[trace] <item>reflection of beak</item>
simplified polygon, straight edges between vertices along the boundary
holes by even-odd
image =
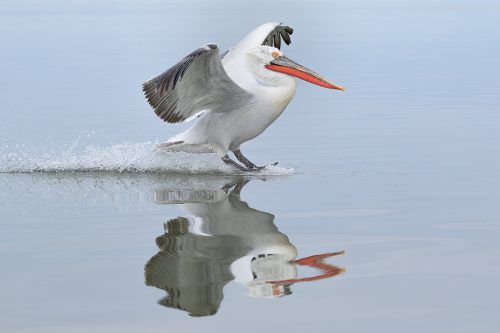
[[[318,74],[296,63],[290,59],[284,56],[280,56],[268,65],[264,66],[268,69],[290,75],[320,86],[331,89],[335,89],[345,91],[344,87],[334,84],[325,78]]]
[[[344,251],[339,251],[341,252],[327,253],[319,255],[315,255],[293,261],[294,264],[301,265],[310,266],[323,272],[319,275],[315,276],[296,279],[281,280],[275,281],[267,281],[268,283],[275,284],[288,284],[292,283],[312,281],[333,277],[342,273],[345,272],[345,269],[340,267],[324,263],[324,259],[331,257],[344,254]]]

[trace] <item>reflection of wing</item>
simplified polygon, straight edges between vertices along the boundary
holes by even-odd
[[[252,98],[250,94],[244,90],[230,79],[222,65],[217,44],[208,44],[194,51],[168,70],[156,77],[149,80],[142,85],[147,99],[157,115],[163,120],[170,123],[181,122],[205,110],[217,112],[224,112],[237,109],[239,105],[247,103]]]
[[[147,285],[156,287],[167,291],[168,297],[163,298],[159,303],[165,306],[180,309],[188,312],[193,316],[208,316],[216,313],[223,298],[223,286],[234,278],[229,269],[229,265],[237,258],[243,255],[247,250],[237,237],[229,236],[200,236],[188,232],[188,219],[180,217],[166,222],[166,233],[155,240],[160,251],[148,261],[145,267],[145,277]]]

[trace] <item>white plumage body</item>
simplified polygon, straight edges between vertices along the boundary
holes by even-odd
[[[295,94],[296,77],[326,88],[343,90],[343,87],[335,85],[323,77],[285,57],[280,50],[281,38],[289,45],[292,29],[279,23],[267,23],[255,29],[234,47],[220,56],[218,45],[208,44],[192,52],[175,65],[160,75],[145,82],[143,87],[146,97],[158,116],[166,122],[175,123],[197,119],[193,126],[163,143],[160,147],[171,151],[202,152],[215,152],[224,162],[244,171],[261,170],[240,152],[240,145],[258,136],[281,115]],[[232,151],[238,160],[247,167],[240,166],[228,156],[228,151]]]
[[[263,85],[258,83],[254,83],[253,94],[256,98],[252,102],[234,111],[225,113],[207,112],[201,115],[195,124],[184,132],[177,135],[167,141],[168,143],[183,142],[179,144],[165,145],[167,149],[180,151],[199,152],[214,152],[221,156],[225,155],[229,150],[233,151],[239,148],[241,144],[258,136],[282,114],[286,107],[293,97],[295,92],[295,80],[290,77],[290,85],[276,87]],[[245,84],[240,84],[241,87],[245,89]]]

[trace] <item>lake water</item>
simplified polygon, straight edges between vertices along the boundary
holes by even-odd
[[[150,1],[3,1],[0,7],[0,120],[0,332],[136,332],[150,330],[172,332],[303,332],[498,332],[500,325],[500,205],[500,83],[500,5],[495,1],[259,1],[254,2]],[[154,146],[190,125],[165,125],[152,112],[142,95],[141,82],[159,73],[202,44],[215,41],[225,50],[261,23],[279,20],[293,27],[292,44],[282,50],[289,57],[346,87],[346,92],[331,91],[299,81],[296,96],[283,115],[262,136],[242,146],[243,153],[260,164],[279,161],[279,165],[256,175],[238,175],[213,156],[157,153]]]

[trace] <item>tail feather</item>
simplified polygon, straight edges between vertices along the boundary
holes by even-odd
[[[158,148],[165,151],[174,152],[179,152],[200,153],[212,153],[213,151],[212,147],[207,144],[195,144],[189,143],[182,141],[174,141],[172,142],[167,142],[159,144]]]

